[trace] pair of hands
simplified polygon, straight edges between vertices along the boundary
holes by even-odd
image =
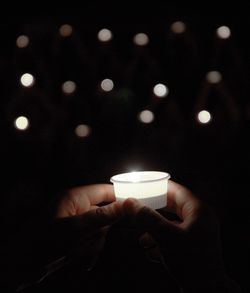
[[[157,211],[141,205],[136,199],[128,199],[124,202],[115,202],[115,197],[112,185],[103,184],[78,187],[70,190],[60,203],[56,215],[58,224],[63,228],[62,233],[70,235],[64,232],[68,229],[71,234],[70,241],[74,246],[72,257],[82,262],[87,269],[91,269],[103,247],[109,226],[122,219],[128,217],[138,230],[141,236],[140,243],[145,247],[152,247],[152,253],[156,255],[160,253],[171,273],[179,283],[185,292],[224,292],[229,284],[223,265],[220,242],[220,236],[218,224],[212,210],[193,195],[189,190],[173,181],[169,181],[168,195],[167,199],[168,203],[167,208]],[[179,220],[172,221],[168,219],[169,213],[178,215]],[[104,203],[108,203],[100,207]]]

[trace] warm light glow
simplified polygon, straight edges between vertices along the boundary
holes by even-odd
[[[138,116],[139,120],[143,123],[144,123],[148,124],[153,122],[154,120],[154,113],[152,111],[146,110],[144,110],[140,112]]]
[[[114,87],[114,84],[112,80],[110,79],[104,79],[101,83],[101,87],[103,91],[107,92],[111,91]]]
[[[147,35],[144,33],[139,33],[135,35],[133,39],[133,40],[136,45],[143,46],[147,45],[149,43],[149,39]]]
[[[71,94],[75,92],[76,88],[76,86],[75,82],[71,81],[65,81],[62,85],[62,91],[66,94]]]
[[[168,181],[170,177],[169,173],[164,172],[154,171],[142,171],[140,172],[124,173],[116,175],[111,177],[111,182],[113,183],[115,196],[117,201],[123,201],[130,197],[135,198],[139,201],[144,205],[148,206],[154,209],[158,209],[167,206],[167,201]]]
[[[17,38],[16,43],[17,47],[20,48],[24,48],[28,46],[29,44],[29,40],[28,36],[24,35],[21,35]]]
[[[221,82],[222,78],[222,76],[220,72],[218,71],[211,71],[207,73],[206,77],[208,82],[212,84],[216,84],[220,82]]]
[[[162,97],[160,98],[167,96],[169,91],[167,87],[163,84],[159,83],[160,84],[156,84],[153,89],[154,94],[158,97]]]
[[[91,132],[91,130],[90,126],[84,124],[80,124],[82,125],[78,125],[75,129],[75,132],[76,136],[81,137],[79,138],[83,138],[89,136]]]
[[[113,37],[112,33],[109,29],[103,28],[105,29],[101,29],[98,33],[97,37],[99,41],[103,42],[107,42],[111,41]]]
[[[59,29],[59,32],[62,37],[68,37],[72,35],[73,29],[71,25],[67,24],[63,24]]]
[[[180,21],[178,21],[174,22],[171,26],[171,29],[173,33],[180,34],[184,33],[186,30],[186,26],[184,22]]]
[[[229,27],[225,26],[220,26],[222,27],[217,28],[216,33],[219,38],[224,39],[228,39],[231,35],[231,31]]]
[[[139,172],[134,171],[130,173],[130,180],[133,182],[140,182],[140,176],[141,178],[140,173],[141,172]]]
[[[14,122],[14,125],[16,129],[23,131],[27,129],[28,129],[29,125],[29,121],[27,117],[24,116],[20,116],[16,118]]]
[[[28,73],[26,73],[22,75],[20,79],[20,81],[22,85],[22,86],[26,87],[30,87],[34,84],[35,80],[32,74]]]
[[[210,113],[208,111],[204,110],[203,110],[199,112],[197,116],[198,121],[203,124],[206,124],[210,122],[212,118]]]

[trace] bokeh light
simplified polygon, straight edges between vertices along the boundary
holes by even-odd
[[[153,122],[154,120],[154,113],[152,111],[148,110],[144,110],[140,112],[138,116],[138,119],[143,123],[144,123],[148,124]]]
[[[186,26],[184,22],[180,21],[175,21],[177,22],[172,23],[171,27],[171,31],[176,34],[181,34],[185,32],[186,30]]]
[[[23,131],[27,130],[29,127],[30,123],[27,117],[23,116],[20,116],[16,118],[14,122],[14,125],[16,129]]]
[[[64,24],[60,26],[59,31],[60,35],[63,37],[68,37],[72,35],[73,31],[73,27],[71,25],[67,24]]]
[[[199,112],[197,116],[198,122],[200,122],[202,124],[206,124],[210,122],[212,118],[211,114],[209,114],[211,113],[205,110],[203,110]]]
[[[207,73],[206,78],[208,82],[212,84],[216,84],[220,82],[221,82],[222,78],[222,74],[218,71],[211,71]]]
[[[230,38],[231,34],[231,31],[229,27],[225,26],[219,26],[221,27],[217,28],[216,33],[218,37],[222,39],[226,39]]]
[[[114,89],[114,84],[112,80],[110,79],[104,79],[101,83],[100,85],[102,90],[106,92],[108,92],[112,91],[113,87]]]
[[[139,33],[135,35],[133,39],[134,43],[139,46],[144,46],[148,44],[149,42],[149,36],[148,38],[147,34],[143,33]]]
[[[33,75],[29,73],[25,73],[21,76],[20,81],[22,86],[26,87],[30,87],[34,85],[35,80]]]
[[[78,125],[75,129],[75,133],[77,137],[84,138],[89,136],[91,132],[91,127],[85,124],[82,124]]]
[[[16,44],[18,48],[24,48],[28,46],[30,41],[28,36],[24,35],[20,35],[16,40]]]
[[[76,90],[76,84],[75,82],[68,80],[70,81],[65,81],[62,85],[62,89],[63,93],[68,94],[73,94]]]
[[[108,42],[112,40],[113,36],[112,32],[108,29],[104,28],[105,29],[102,29],[98,32],[97,37],[99,41],[104,42]]]
[[[155,95],[156,96],[162,98],[167,96],[169,92],[168,88],[164,84],[158,83],[160,84],[156,84],[153,89],[153,91]]]

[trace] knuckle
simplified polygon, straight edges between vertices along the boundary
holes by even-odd
[[[138,224],[142,227],[147,228],[150,230],[152,229],[156,231],[157,230],[161,230],[163,226],[163,223],[156,213],[146,206],[143,206],[137,211],[136,216],[136,220],[138,220]]]
[[[95,213],[97,216],[101,216],[102,217],[107,215],[107,212],[105,208],[104,207],[100,207],[96,209],[95,212]]]
[[[137,212],[137,216],[139,217],[143,217],[151,213],[151,211],[149,207],[145,206],[141,206],[138,210]]]
[[[100,207],[95,210],[95,213],[97,217],[102,219],[105,220],[110,220],[108,219],[112,220],[114,218],[115,218],[116,213],[115,212],[113,207],[111,206],[103,206],[105,207]]]

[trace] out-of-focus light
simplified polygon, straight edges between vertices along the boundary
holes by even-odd
[[[220,72],[218,71],[211,71],[207,73],[206,78],[208,82],[212,84],[216,84],[220,82],[221,82],[222,78],[222,76]]]
[[[73,29],[71,25],[67,24],[64,24],[60,26],[59,31],[60,35],[63,37],[68,37],[72,35]]]
[[[75,129],[75,132],[76,136],[81,137],[79,138],[83,138],[89,136],[91,132],[91,130],[90,126],[83,124],[78,125]]]
[[[207,111],[205,110],[203,110],[199,112],[197,116],[198,121],[203,124],[206,124],[210,122],[212,118],[211,114]]]
[[[143,33],[139,33],[135,35],[133,39],[134,43],[139,46],[144,46],[148,44],[149,43],[149,39],[147,35],[148,34]]]
[[[110,79],[104,79],[101,83],[101,87],[103,91],[107,92],[112,91],[113,87],[114,89],[114,84],[112,80]]]
[[[108,29],[104,28],[105,29],[102,29],[98,32],[97,37],[99,41],[104,42],[108,42],[112,40],[113,36],[112,32]]]
[[[231,31],[229,27],[225,26],[220,26],[222,27],[217,28],[216,33],[218,37],[222,39],[226,39],[230,38],[231,34]]]
[[[14,122],[14,124],[15,128],[22,131],[27,130],[30,124],[28,118],[24,116],[20,116],[16,118]]]
[[[22,86],[26,87],[30,87],[34,84],[35,80],[33,75],[29,73],[25,73],[21,76],[20,81]]]
[[[148,124],[153,122],[154,120],[154,113],[152,111],[148,110],[144,110],[140,112],[138,116],[138,119],[143,123],[144,123]]]
[[[133,170],[130,174],[130,178],[132,182],[136,183],[140,182],[141,178],[140,174],[138,172],[134,171]]]
[[[156,84],[153,89],[154,94],[158,97],[162,98],[167,96],[169,92],[168,88],[163,84],[159,83],[160,84]]]
[[[62,85],[62,89],[63,93],[67,94],[71,94],[75,92],[76,88],[76,86],[75,82],[68,80],[70,81],[65,81]]]
[[[25,35],[21,35],[17,38],[16,43],[17,47],[20,48],[24,48],[28,46],[29,44],[29,37]]]
[[[186,26],[184,22],[180,21],[175,21],[177,22],[172,23],[171,27],[171,31],[176,34],[181,34],[185,32],[186,30]]]

